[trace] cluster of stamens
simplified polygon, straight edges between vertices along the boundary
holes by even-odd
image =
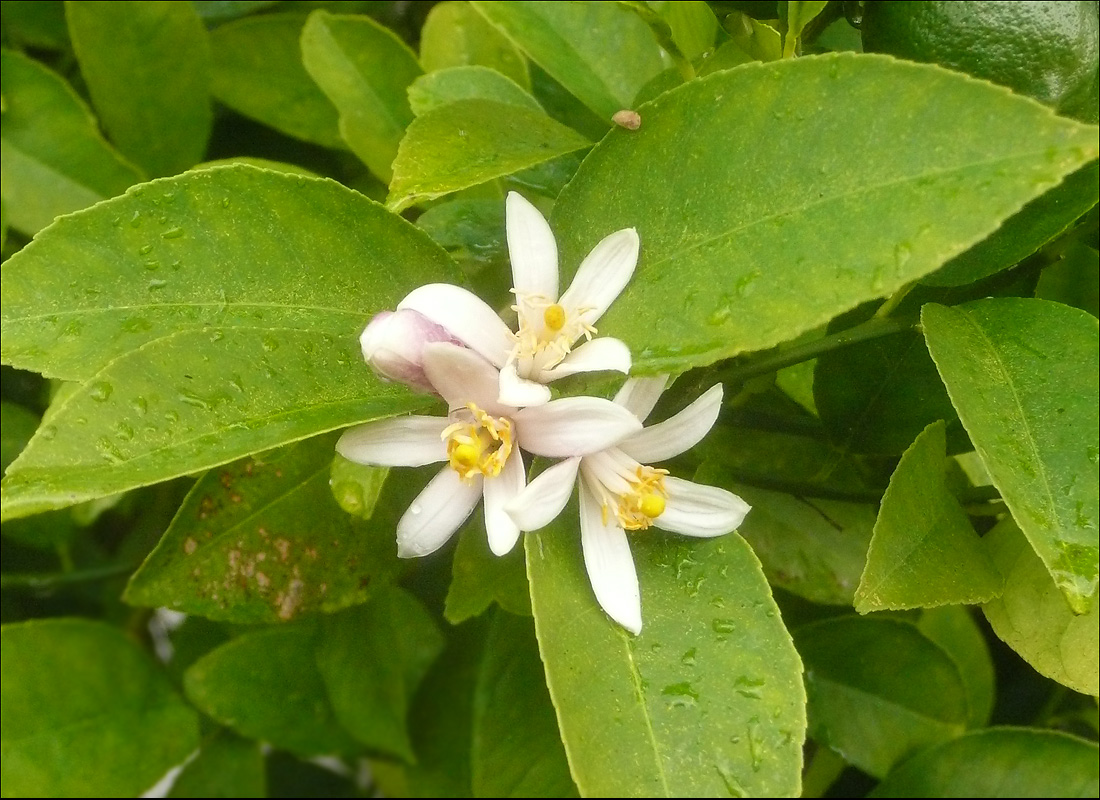
[[[587,477],[586,483],[597,495],[601,506],[602,520],[605,526],[612,514],[624,530],[643,530],[649,528],[655,519],[665,511],[667,495],[664,479],[668,471],[638,464],[615,447],[585,459],[581,466]]]
[[[473,403],[468,403],[466,407],[470,416],[470,420],[456,422],[444,429],[441,436],[445,442],[449,464],[463,480],[470,481],[478,474],[488,477],[495,477],[502,471],[513,448],[513,422],[506,418],[492,416]]]
[[[517,292],[517,304],[511,307],[517,312],[519,323],[518,331],[514,336],[517,342],[513,357],[520,359],[534,359],[538,369],[549,369],[561,362],[571,350],[574,342],[583,335],[589,341],[598,330],[582,318],[588,308],[577,309],[571,316],[561,304],[551,301],[543,295]],[[537,318],[540,311],[543,324],[540,329],[529,324],[529,320]]]

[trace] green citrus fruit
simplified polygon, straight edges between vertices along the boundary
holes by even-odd
[[[861,29],[864,51],[881,52],[910,60],[934,63],[998,83],[1045,103],[1065,113],[1095,120],[1097,115],[1096,91],[1100,49],[1098,42],[1098,4],[1093,0],[1064,1],[988,0],[869,0],[864,6]]]

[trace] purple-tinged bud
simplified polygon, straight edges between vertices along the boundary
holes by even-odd
[[[457,339],[445,328],[433,322],[419,312],[408,309],[402,309],[395,312],[383,311],[374,316],[360,336],[360,341],[364,358],[378,376],[384,380],[401,382],[416,390],[432,393],[436,393],[423,370],[422,352],[426,343],[445,342],[461,345],[465,344]]]

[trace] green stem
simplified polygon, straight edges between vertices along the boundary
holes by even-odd
[[[47,590],[70,584],[99,581],[128,574],[135,569],[135,564],[111,564],[92,568],[55,573],[8,573],[0,574],[0,589],[23,588],[38,590]]]
[[[889,317],[902,301],[916,285],[916,282],[911,282],[902,286],[889,297],[883,303],[875,312],[874,317],[880,319]]]

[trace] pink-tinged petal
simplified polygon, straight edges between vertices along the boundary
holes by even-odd
[[[629,373],[631,365],[631,356],[628,346],[620,340],[609,337],[599,337],[583,344],[571,352],[556,366],[541,371],[540,379],[547,382],[578,373],[608,370]]]
[[[555,458],[587,455],[607,448],[641,429],[641,423],[628,411],[606,399],[587,397],[572,397],[552,401],[544,405],[521,409],[511,414],[516,426],[516,438],[523,449],[534,454]]]
[[[470,515],[482,495],[482,479],[479,475],[470,483],[465,483],[453,469],[445,467],[427,485],[413,501],[397,525],[398,557],[405,558],[424,556],[436,551],[445,544]]]
[[[518,377],[515,362],[510,362],[501,368],[500,374],[498,403],[513,407],[519,407],[543,405],[551,399],[550,389],[543,384]]]
[[[545,218],[532,204],[516,192],[509,192],[506,201],[506,233],[513,278],[513,289],[519,294],[539,295],[551,302],[556,301],[558,296],[558,257],[555,238]]]
[[[497,367],[503,365],[514,344],[511,331],[490,306],[468,290],[450,284],[436,283],[419,287],[408,294],[397,306],[397,310],[410,309],[416,311],[447,330],[451,335],[486,358]]]
[[[484,479],[485,521],[488,543],[491,551],[498,556],[506,555],[513,549],[520,535],[520,528],[506,511],[506,506],[524,491],[526,474],[521,454],[516,450],[507,460],[503,469],[498,476]]]
[[[614,402],[628,409],[643,422],[649,416],[668,384],[669,380],[668,374],[647,377],[631,378],[626,381],[614,398]]]
[[[522,531],[532,531],[543,527],[551,522],[565,507],[572,493],[581,459],[574,457],[555,464],[547,469],[530,482],[522,492],[505,506],[505,510]]]
[[[396,312],[382,311],[373,317],[360,336],[360,342],[364,358],[376,374],[384,380],[399,381],[419,391],[434,392],[423,371],[422,350],[427,343],[441,341],[462,344],[444,328],[413,309],[403,309]]]
[[[723,391],[721,384],[716,384],[684,409],[666,420],[648,427],[620,443],[619,448],[630,457],[644,464],[658,462],[679,454],[694,446],[710,431],[717,419],[721,406]]]
[[[668,496],[664,512],[652,521],[655,527],[672,532],[695,537],[713,537],[731,532],[739,526],[751,508],[744,500],[730,492],[717,487],[699,484],[669,476],[664,479]]]
[[[498,403],[500,377],[497,369],[474,351],[447,343],[435,343],[424,346],[423,363],[426,376],[451,409],[462,408],[472,402],[492,415],[505,416],[513,410]]]
[[[581,541],[585,565],[596,599],[607,614],[615,621],[634,634],[639,634],[642,626],[640,592],[636,571],[625,531],[612,521],[613,515],[605,525],[600,505],[582,480],[579,488]]]
[[[640,242],[636,229],[628,228],[611,234],[598,243],[581,264],[570,286],[558,301],[569,312],[583,309],[582,319],[590,324],[594,323],[618,296],[632,277],[639,256]]]
[[[346,459],[361,464],[414,467],[447,460],[446,448],[441,436],[443,429],[450,423],[446,417],[406,416],[368,423],[347,429],[336,443],[336,451]]]

